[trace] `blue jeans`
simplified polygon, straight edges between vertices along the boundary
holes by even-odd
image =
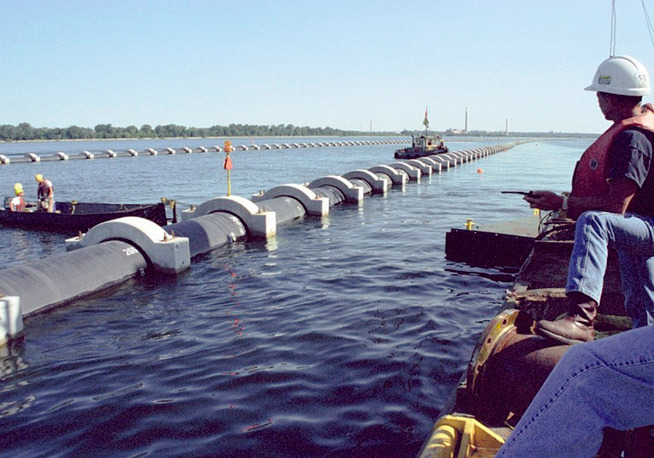
[[[551,373],[508,439],[496,457],[593,457],[601,446],[604,427],[625,430],[654,424],[654,326],[646,326],[592,342],[574,345],[567,351]]]
[[[580,292],[593,299],[599,304],[601,295],[609,248],[613,248],[617,251],[622,281],[622,286],[625,297],[625,308],[633,323],[633,328],[654,324],[654,218],[631,214],[622,215],[613,213],[590,211],[582,214],[577,221],[576,225],[574,246],[570,261],[566,292]]]

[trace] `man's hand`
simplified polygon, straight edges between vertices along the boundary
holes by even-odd
[[[530,191],[523,199],[529,203],[531,208],[537,208],[543,210],[551,210],[553,211],[558,210],[562,207],[563,201],[563,197],[550,191]]]

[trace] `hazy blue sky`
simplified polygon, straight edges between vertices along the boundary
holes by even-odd
[[[507,117],[511,131],[602,132],[607,126],[598,109],[594,94],[582,90],[589,84],[598,64],[609,55],[611,0],[436,0],[428,1],[354,0],[202,1],[0,0],[0,125],[27,122],[37,127],[94,126],[102,122],[118,126],[171,123],[202,128],[217,124],[288,124],[368,130],[371,118],[374,130],[420,129],[425,107],[429,107],[431,127],[438,129],[463,128],[465,107],[469,108],[469,129],[503,130]],[[654,53],[639,0],[617,0],[617,54],[630,54],[641,59],[654,75]],[[646,0],[649,11],[654,14],[654,1]]]

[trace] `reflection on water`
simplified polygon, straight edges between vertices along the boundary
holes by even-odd
[[[22,336],[18,338],[10,341],[3,345],[0,345],[0,379],[5,380],[9,376],[29,368],[29,364],[23,358],[25,350],[24,340]],[[6,390],[8,386],[0,386],[0,392]]]

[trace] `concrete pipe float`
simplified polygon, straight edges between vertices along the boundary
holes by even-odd
[[[449,157],[446,157],[442,155],[432,155],[420,159],[428,159],[432,161],[441,165],[442,170],[444,170],[449,169],[451,165],[451,161]]]
[[[457,157],[448,152],[449,153],[442,153],[437,155],[438,158],[442,158],[447,160],[448,162],[448,168],[457,166]]]
[[[145,150],[145,152],[152,156],[154,156],[158,155],[158,153],[155,149],[151,148],[149,148]]]
[[[66,153],[62,152],[57,152],[55,155],[55,157],[61,160],[65,161],[69,160],[69,156]]]
[[[322,193],[327,193],[327,189],[319,189],[325,187],[332,187],[339,191],[344,196],[345,202],[359,204],[363,199],[363,188],[354,185],[349,181],[341,176],[329,175],[320,178],[309,183],[308,187],[314,191],[318,190]]]
[[[245,224],[249,238],[267,238],[275,235],[276,231],[276,214],[272,212],[262,211],[256,204],[249,200],[239,196],[225,196],[211,199],[196,207],[184,210],[181,215],[183,221],[218,212],[228,213],[238,217]]]
[[[341,204],[347,202],[345,195],[342,191],[335,187],[331,186],[323,186],[312,189],[317,196],[328,199],[328,205],[329,207]]]
[[[186,154],[190,154],[192,153],[192,149],[189,147],[183,147],[182,149]]]
[[[462,152],[452,152],[448,154],[450,154],[457,158],[458,163],[462,164],[466,162],[467,156],[467,155]]]
[[[360,185],[364,183],[368,186],[364,186],[364,193],[367,193],[365,189],[370,188],[370,194],[386,194],[389,184],[393,185],[389,178],[384,175],[387,178],[382,178],[368,170],[358,169],[359,170],[350,171],[343,175],[343,178],[350,180],[355,185]]]
[[[138,151],[137,151],[133,149],[128,149],[127,152],[131,157],[135,157],[139,155]]]
[[[110,158],[114,158],[116,157],[116,153],[112,150],[107,150],[105,153],[108,155],[106,156]]]
[[[221,149],[223,148],[219,146],[215,146],[213,147],[216,152],[220,152],[224,151]]]
[[[198,151],[202,153],[207,153],[208,151],[209,150],[205,147],[203,146],[199,146],[201,147],[198,147]]]
[[[434,156],[425,156],[427,157],[422,157],[418,160],[421,162],[426,164],[430,166],[432,170],[432,172],[436,172],[441,173],[444,167],[442,162],[434,159]],[[443,162],[447,162],[446,160]]]
[[[315,191],[305,186],[290,184],[278,186],[267,191],[262,191],[252,196],[252,201],[259,204],[260,207],[265,207],[265,203],[273,199],[281,197],[288,197],[293,199],[301,204],[306,214],[310,216],[317,216],[321,217],[327,215],[331,201],[328,197],[319,196]],[[344,195],[341,201],[344,201]],[[320,190],[320,187],[315,190]]]
[[[0,164],[6,165],[10,164],[11,161],[10,160],[7,156],[3,155],[0,155]]]
[[[404,186],[408,180],[408,176],[406,172],[402,170],[398,170],[391,167],[387,165],[380,165],[367,169],[370,171],[378,175],[384,175],[391,181],[393,186]]]
[[[29,153],[25,156],[32,162],[40,162],[41,160],[41,158],[37,155],[34,153]]]
[[[421,181],[422,171],[417,167],[409,164],[405,162],[395,162],[389,165],[389,167],[399,170],[403,171],[408,175],[409,180],[419,182]]]
[[[431,177],[433,169],[431,165],[418,159],[413,159],[409,160],[400,161],[406,164],[410,165],[419,169],[422,175],[429,177]]]
[[[163,227],[168,234],[188,238],[189,242],[189,252],[190,258],[206,253],[221,246],[234,242],[246,240],[246,228],[239,218],[229,213],[220,212],[208,214]]]
[[[270,212],[276,214],[276,222],[278,226],[305,217],[306,211],[302,204],[297,200],[291,197],[283,196],[265,200],[257,202],[258,207],[265,212]]]
[[[170,147],[166,147],[168,148],[165,148],[165,150],[169,155],[173,155],[176,154],[176,150]]]

